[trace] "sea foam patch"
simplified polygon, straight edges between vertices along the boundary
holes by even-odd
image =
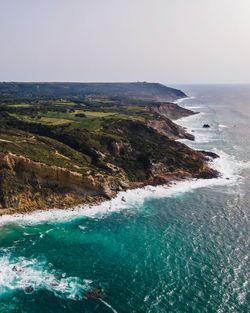
[[[32,293],[38,290],[43,289],[53,292],[56,296],[70,298],[68,299],[77,300],[82,298],[83,292],[89,288],[91,281],[89,280],[82,280],[77,277],[66,277],[66,275],[55,270],[51,265],[49,266],[46,262],[42,262],[35,259],[29,260],[23,257],[19,257],[13,259],[8,255],[0,257],[0,296],[9,293],[20,290],[26,293]]]
[[[173,101],[175,102],[173,103],[180,104],[185,101],[190,100],[192,100],[196,98],[193,96],[187,96],[189,97],[185,97],[175,100],[177,101]]]
[[[223,124],[219,124],[219,127],[222,128],[229,128],[229,126]]]

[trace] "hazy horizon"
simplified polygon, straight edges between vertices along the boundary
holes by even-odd
[[[248,40],[250,33],[250,2],[246,0],[199,0],[172,0],[108,0],[104,1],[92,0],[45,0],[41,1],[23,0],[0,0],[0,33],[1,39],[0,62],[0,81],[31,82],[131,82],[136,81],[159,82],[168,85],[199,84],[250,84],[250,40]]]

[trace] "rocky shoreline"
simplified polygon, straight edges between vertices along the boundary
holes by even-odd
[[[19,194],[16,200],[17,207],[3,208],[0,211],[0,216],[4,215],[33,213],[38,210],[47,211],[54,207],[62,209],[66,209],[80,205],[96,205],[100,204],[104,201],[110,200],[116,197],[119,192],[150,186],[157,186],[164,185],[169,186],[174,182],[195,178],[206,179],[217,178],[220,174],[215,170],[209,167],[208,162],[220,156],[212,152],[202,151],[195,151],[203,159],[204,163],[203,170],[193,175],[184,171],[179,171],[162,175],[159,174],[152,178],[139,182],[132,183],[127,180],[122,180],[115,182],[112,187],[102,180],[96,180],[92,177],[84,178],[85,193],[88,194],[83,196],[80,192],[77,197],[77,191],[59,194],[49,191],[46,193],[40,191],[42,187],[40,185],[35,193],[30,190]],[[71,172],[65,169],[53,167],[49,168],[46,165],[34,162],[10,153],[0,155],[0,161],[2,168],[5,161],[5,167],[7,167],[13,172],[13,165],[26,174],[25,180],[29,180],[28,176],[31,169],[30,175],[39,176],[40,184],[42,179],[46,179],[49,171],[49,179],[53,181],[53,175],[59,180],[62,182],[66,180],[67,185],[71,187],[77,183],[77,189],[81,189],[82,176],[77,173]],[[91,195],[91,188],[97,188],[97,184],[99,189],[102,189],[102,195]]]

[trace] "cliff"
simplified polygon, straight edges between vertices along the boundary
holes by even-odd
[[[153,107],[152,105],[152,110],[167,118],[171,120],[176,120],[180,118],[189,116],[198,113],[179,106],[174,103],[156,103]]]

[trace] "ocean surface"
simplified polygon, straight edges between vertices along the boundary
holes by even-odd
[[[178,182],[170,187],[148,188],[121,194],[114,200],[92,208],[63,211],[57,210],[45,213],[38,213],[28,216],[4,217],[0,219],[0,313],[61,313],[65,312],[90,313],[123,313],[210,312],[250,312],[250,139],[250,85],[229,85],[191,86],[178,86],[191,97],[179,102],[183,106],[201,113],[178,121],[197,137],[195,142],[183,141],[195,149],[205,149],[218,153],[221,157],[212,165],[224,174],[219,179]],[[87,292],[96,288],[102,289],[100,299],[85,298]],[[212,126],[207,129],[202,128],[205,122]]]

